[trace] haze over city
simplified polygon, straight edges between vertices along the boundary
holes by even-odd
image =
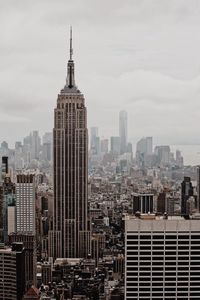
[[[82,0],[39,1],[11,0],[3,3],[0,12],[0,168],[0,300],[173,300],[191,300],[200,299],[200,141],[199,135],[200,97],[200,1],[196,0],[144,0],[110,1]]]
[[[84,92],[88,109],[88,127],[98,126],[100,136],[107,137],[118,134],[118,112],[123,109],[128,111],[128,139],[135,143],[142,136],[154,136],[155,144],[199,144],[200,92],[200,61],[199,57],[200,47],[199,27],[200,23],[200,1],[173,0],[173,5],[167,0],[126,1],[126,3],[117,0],[105,1],[58,1],[47,0],[30,2],[23,0],[20,1],[7,1],[1,6],[0,15],[1,19],[0,40],[1,69],[0,76],[1,85],[0,94],[0,138],[12,144],[26,135],[32,130],[51,131],[53,126],[53,117],[52,110],[58,92],[63,85],[66,74],[68,55],[68,38],[69,26],[73,25],[74,39],[74,57],[76,65],[76,81],[80,90]]]

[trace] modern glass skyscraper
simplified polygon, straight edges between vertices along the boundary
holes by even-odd
[[[70,33],[70,58],[68,62],[67,75],[66,84],[59,94],[57,100],[57,106],[54,112],[53,146],[54,184],[54,229],[50,239],[53,244],[53,254],[54,257],[63,257],[67,258],[78,257],[85,257],[90,250],[90,234],[88,216],[88,205],[87,201],[88,197],[88,143],[87,114],[84,96],[80,91],[75,84],[74,69],[74,62],[72,58],[72,30]]]
[[[119,128],[120,144],[120,153],[122,154],[126,152],[127,152],[127,112],[125,111],[120,111],[119,116]]]

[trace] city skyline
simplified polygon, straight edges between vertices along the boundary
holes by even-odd
[[[16,6],[10,7],[9,3],[4,4],[1,13],[2,26],[3,30],[0,43],[0,53],[3,58],[0,78],[1,82],[0,101],[1,115],[0,137],[4,140],[9,135],[9,143],[14,142],[13,125],[18,133],[19,139],[29,131],[39,128],[44,132],[52,129],[53,119],[51,112],[58,89],[63,83],[63,77],[65,73],[62,62],[67,60],[66,48],[67,42],[67,35],[69,24],[73,25],[76,36],[74,41],[76,50],[74,54],[77,62],[78,80],[80,87],[84,87],[87,102],[89,119],[88,127],[97,126],[112,136],[116,136],[118,123],[118,112],[125,109],[129,112],[130,139],[135,141],[142,136],[154,136],[158,144],[178,144],[183,143],[192,144],[199,143],[198,134],[199,104],[199,55],[200,45],[199,40],[196,36],[199,26],[199,5],[197,1],[188,2],[176,0],[172,6],[166,1],[162,1],[162,5],[156,0],[139,2],[135,1],[128,2],[126,6],[118,1],[111,1],[105,6],[109,16],[102,25],[101,18],[105,17],[104,6],[100,7],[96,1],[92,2],[88,0],[83,4],[79,1],[75,3],[68,3],[61,1],[59,7],[52,1],[48,2],[48,10],[45,1],[41,2],[37,1],[33,5],[27,5],[23,0]],[[35,14],[35,10],[40,11],[40,14]],[[188,41],[192,47],[188,47]],[[21,25],[26,22],[26,26]]]
[[[174,0],[173,4],[167,0],[128,0],[123,3],[118,0],[106,2],[92,0],[60,1],[47,0],[28,3],[24,0],[5,2],[0,13],[2,24],[0,30],[1,80],[0,99],[0,296],[1,300],[50,299],[64,300],[71,299],[93,300],[156,299],[196,299],[200,297],[200,141],[198,132],[200,115],[200,62],[199,55],[200,1]]]

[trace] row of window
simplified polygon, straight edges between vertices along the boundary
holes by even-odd
[[[200,239],[200,235],[193,235],[195,234],[187,235],[182,235],[178,234],[172,235],[131,235],[127,234],[127,239],[152,239],[150,238],[155,239],[174,239],[172,240],[181,239]]]

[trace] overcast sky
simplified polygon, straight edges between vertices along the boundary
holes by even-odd
[[[73,41],[76,83],[85,96],[88,110],[88,127],[99,126],[100,137],[108,137],[112,135],[118,135],[118,114],[121,109],[128,111],[128,134],[130,140],[135,141],[143,136],[153,135],[155,143],[163,144],[200,143],[200,0],[128,0],[124,1],[118,0],[20,0],[0,0],[0,137],[0,141],[6,139],[10,144],[16,140],[20,140],[32,130],[38,130],[42,133],[53,129],[53,113],[56,103],[57,95],[65,82],[67,62],[69,55],[69,26],[73,25]]]

